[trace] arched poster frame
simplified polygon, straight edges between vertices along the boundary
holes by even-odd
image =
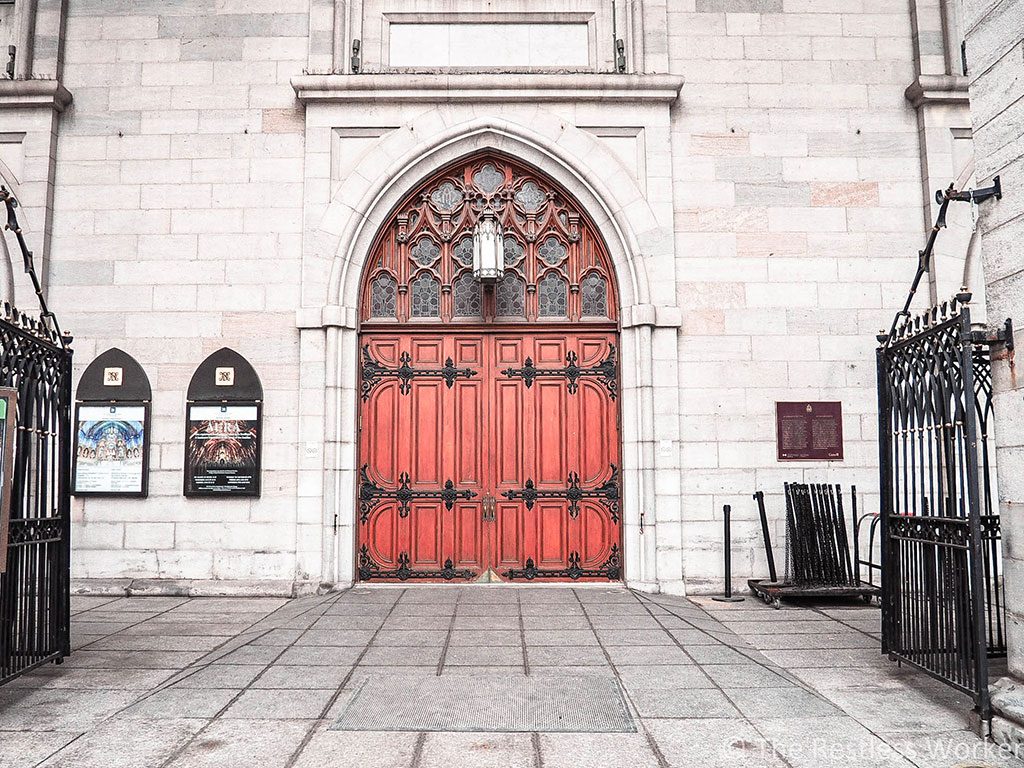
[[[72,471],[72,495],[79,497],[147,497],[150,460],[152,395],[149,379],[141,365],[130,354],[113,347],[98,356],[84,371],[76,392],[74,441]]]
[[[188,498],[257,498],[261,495],[263,390],[259,378],[251,364],[240,354],[228,348],[222,348],[205,359],[195,371],[187,392],[185,427],[183,493]]]

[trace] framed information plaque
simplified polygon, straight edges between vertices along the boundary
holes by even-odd
[[[188,404],[185,466],[185,496],[243,496],[258,497],[260,493],[261,443],[261,403]]]
[[[79,403],[76,409],[76,422],[73,473],[73,487],[75,495],[144,496],[147,490],[148,462],[148,408],[143,404],[112,404],[104,405]]]
[[[148,493],[150,434],[151,387],[147,376],[141,366],[132,356],[117,348],[112,348],[98,356],[84,371],[77,390],[76,400],[72,465],[72,494],[78,496],[145,497]]]
[[[246,359],[231,349],[223,348],[208,356],[197,368],[188,387],[186,410],[184,472],[184,496],[189,497],[260,497],[263,388],[254,369]]]
[[[12,486],[14,470],[14,452],[16,440],[16,416],[17,392],[14,388],[0,387],[0,574],[6,571],[9,536]]]
[[[816,402],[776,402],[777,461],[843,461],[842,403],[837,401],[820,401]]]

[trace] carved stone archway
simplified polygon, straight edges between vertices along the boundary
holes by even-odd
[[[657,555],[660,548],[681,549],[678,497],[662,511],[656,507],[656,486],[678,487],[678,419],[677,342],[680,314],[674,304],[675,280],[648,281],[648,273],[673,274],[675,267],[670,223],[660,221],[636,183],[596,138],[541,113],[529,128],[498,118],[481,118],[443,129],[426,139],[398,130],[380,139],[352,172],[353,185],[343,184],[312,234],[313,250],[332,255],[329,280],[325,282],[327,305],[299,311],[299,325],[317,352],[310,364],[325,367],[326,389],[304,388],[304,398],[323,397],[324,453],[321,497],[328,528],[324,536],[323,579],[331,583],[347,584],[355,570],[355,530],[350,524],[357,483],[356,449],[352,437],[357,407],[358,317],[363,270],[378,229],[402,198],[422,180],[461,157],[486,150],[504,153],[542,170],[578,201],[587,212],[605,243],[618,280],[621,339],[622,487],[623,544],[627,584],[643,590],[683,591],[679,562]],[[659,388],[659,420],[655,423],[655,387]],[[654,363],[655,349],[660,350],[657,372]]]

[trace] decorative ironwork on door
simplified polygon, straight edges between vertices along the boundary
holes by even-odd
[[[566,380],[568,393],[575,394],[578,390],[580,378],[593,377],[599,379],[608,391],[609,397],[615,399],[617,395],[617,369],[614,346],[610,346],[608,354],[598,365],[588,368],[579,367],[577,354],[571,350],[566,353],[566,366],[558,368],[538,368],[531,358],[527,358],[522,368],[509,368],[502,371],[503,375],[510,378],[521,378],[527,388],[531,387],[537,378],[551,377],[562,378]]]
[[[472,378],[478,372],[470,368],[456,368],[450,356],[446,359],[443,368],[418,368],[411,365],[411,355],[407,352],[402,353],[399,358],[400,365],[395,368],[388,367],[374,359],[367,344],[362,348],[363,362],[361,373],[361,393],[364,400],[368,399],[371,391],[381,380],[394,377],[400,381],[399,392],[406,395],[411,392],[411,383],[414,378],[441,378],[450,390],[458,378]]]
[[[576,581],[582,578],[606,578],[610,580],[618,580],[621,576],[621,558],[617,546],[613,545],[612,550],[608,558],[599,568],[586,568],[582,566],[579,552],[574,552],[570,554],[568,566],[563,568],[538,568],[532,558],[528,558],[524,569],[509,569],[502,574],[511,581],[520,578],[530,581],[536,579],[568,579]]]
[[[452,480],[446,480],[443,487],[439,489],[413,489],[410,485],[410,475],[406,471],[400,474],[398,487],[394,489],[383,488],[368,477],[368,465],[364,464],[360,470],[359,498],[360,502],[361,521],[366,522],[371,511],[382,500],[393,500],[397,505],[399,517],[408,517],[410,510],[410,504],[415,500],[440,500],[450,512],[458,499],[472,499],[478,495],[470,489],[457,490]]]
[[[556,489],[538,489],[532,479],[528,479],[522,489],[511,489],[500,494],[507,499],[522,499],[527,510],[532,510],[537,500],[545,498],[568,500],[568,515],[575,520],[580,514],[580,502],[584,499],[596,499],[609,510],[612,521],[617,523],[620,493],[617,480],[618,469],[612,464],[610,478],[595,488],[581,488],[579,473],[570,471],[567,481],[567,487]]]
[[[906,313],[891,333],[879,335],[878,366],[879,428],[883,587],[883,651],[973,696],[982,718],[989,718],[988,658],[1006,654],[1004,605],[999,546],[999,524],[989,443],[992,410],[990,357],[984,339],[972,333],[968,292],[912,320]]]

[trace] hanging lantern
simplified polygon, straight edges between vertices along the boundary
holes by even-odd
[[[473,275],[481,284],[493,284],[500,280],[504,272],[503,249],[503,233],[500,225],[493,215],[485,214],[475,225],[473,235]]]

